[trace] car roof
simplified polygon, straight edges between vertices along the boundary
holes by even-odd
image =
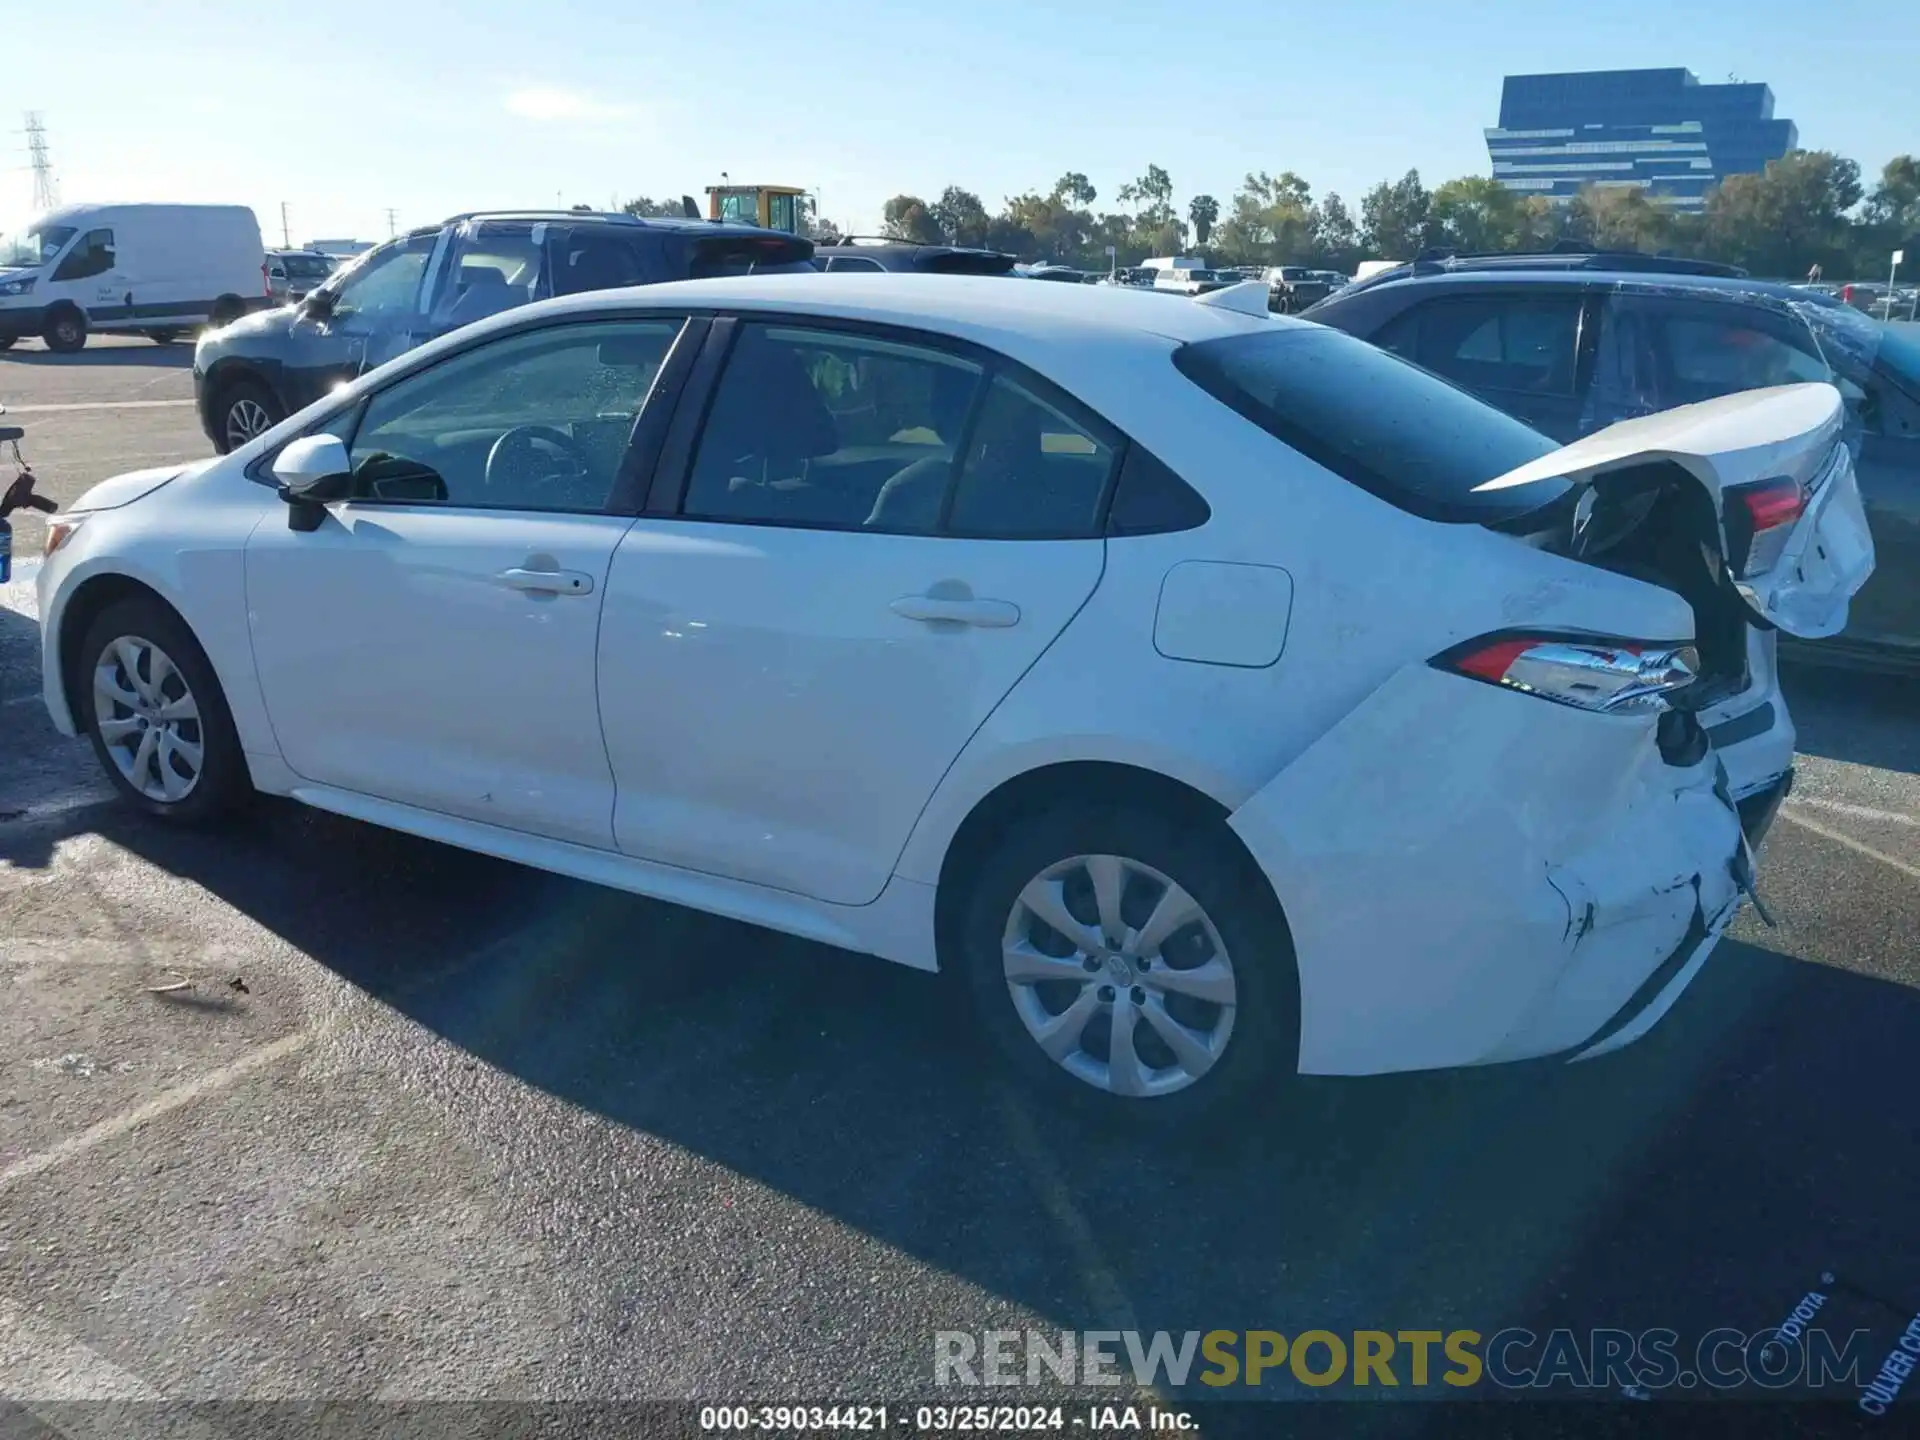
[[[1149,335],[1184,343],[1254,330],[1279,321],[1197,304],[1170,304],[1165,297],[1135,293],[1125,287],[1018,285],[1004,277],[887,272],[883,274],[762,275],[668,282],[625,293],[631,298],[643,298],[650,306],[792,310],[956,334],[987,333],[1041,341],[1064,330],[1102,333],[1118,338]]]
[[[677,216],[636,216],[621,212],[569,211],[527,209],[466,212],[449,216],[438,225],[422,227],[414,233],[430,233],[468,221],[488,222],[604,225],[629,229],[708,234],[723,236],[779,236],[800,241],[806,238],[745,222],[723,221]]]
[[[1109,369],[1107,358],[1122,350],[1165,352],[1174,345],[1285,328],[1320,329],[1285,317],[1250,314],[1127,287],[1017,283],[1006,277],[891,272],[854,274],[812,272],[698,279],[588,292],[518,306],[433,340],[392,363],[410,370],[490,335],[559,320],[661,311],[678,314],[731,310],[833,319],[915,329],[976,343],[1047,373],[1053,379]],[[365,375],[354,386],[366,388]]]
[[[1779,302],[1799,301],[1845,308],[1843,302],[1787,283],[1749,278],[1652,271],[1615,271],[1554,267],[1531,269],[1506,267],[1495,269],[1462,269],[1384,278],[1360,287],[1370,294],[1429,288],[1507,288],[1516,285],[1592,289],[1682,290],[1711,293],[1733,299],[1758,297]]]

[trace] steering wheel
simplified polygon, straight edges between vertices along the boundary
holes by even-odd
[[[590,478],[592,471],[574,439],[565,432],[548,425],[530,424],[513,427],[499,436],[488,451],[484,471],[484,487],[490,492],[524,496],[553,486],[566,490],[569,503],[578,500],[572,489]]]

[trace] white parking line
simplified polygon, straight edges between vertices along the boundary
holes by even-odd
[[[161,1392],[82,1343],[40,1322],[17,1303],[0,1298],[0,1397],[13,1402],[152,1401],[164,1398]]]
[[[0,1170],[0,1189],[44,1172],[205,1096],[226,1088],[259,1069],[305,1048],[317,1037],[318,1027],[297,1032],[244,1053],[233,1061],[120,1114],[108,1118],[37,1153],[24,1158]]]
[[[1920,867],[1884,853],[1845,834],[1818,823],[1783,806],[1781,816],[1804,829],[1869,858],[1874,859],[1907,876],[1920,880]]]
[[[36,413],[81,412],[87,411],[189,407],[195,404],[192,398],[184,399],[72,402],[9,406],[6,413],[10,415]]]
[[[1851,818],[1910,827],[1920,827],[1920,817],[1812,796],[1796,796],[1786,802],[1785,809],[1789,811],[1802,807],[1811,807]]]

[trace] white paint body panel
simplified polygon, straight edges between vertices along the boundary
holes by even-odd
[[[838,904],[865,904],[881,892],[930,793],[974,732],[1071,619],[1100,580],[1104,545],[1098,540],[1003,542],[642,519],[621,544],[608,583],[600,669],[608,748],[620,789],[614,830],[620,850],[637,857],[807,894]],[[1008,602],[1019,610],[1015,625],[991,627],[916,620],[894,613],[893,601],[930,592]]]
[[[1643,1024],[1672,1004],[1730,914],[1735,821],[1705,771],[1662,764],[1648,719],[1598,716],[1435,671],[1426,659],[1477,635],[1517,627],[1684,640],[1693,616],[1680,596],[1471,527],[1418,520],[1334,478],[1180,378],[1169,358],[1175,345],[1298,323],[1108,288],[945,277],[823,275],[716,280],[582,296],[526,307],[420,347],[224,459],[89,519],[38,575],[48,707],[66,729],[61,620],[79,587],[104,574],[137,579],[177,609],[207,649],[234,713],[257,785],[349,816],[933,969],[935,901],[952,836],[995,788],[1050,764],[1104,760],[1167,775],[1215,801],[1270,878],[1298,943],[1304,1068],[1338,1074],[1469,1063],[1580,1049],[1652,975],[1670,973]],[[261,452],[363,395],[465,346],[558,316],[681,311],[690,305],[874,320],[942,333],[1010,355],[1109,417],[1205,494],[1213,519],[1193,531],[1096,541],[977,542],[680,522],[336,506],[320,532],[289,532],[279,498],[241,473]],[[1017,625],[945,629],[900,617],[890,603],[944,581],[1020,608]],[[488,580],[539,552],[595,581],[589,594],[539,599]],[[1791,746],[1791,724],[1768,669],[1763,696],[1779,713],[1759,747]],[[1661,972],[1697,920],[1704,940]],[[1597,1049],[1641,1033],[1638,1019]]]
[[[1284,648],[1292,601],[1292,578],[1279,567],[1186,560],[1169,570],[1162,583],[1154,626],[1154,648],[1165,658],[1262,669],[1278,660]]]
[[[263,524],[247,546],[247,597],[260,684],[281,753],[292,770],[307,781],[575,843],[611,847],[614,788],[599,718],[596,671],[601,598],[614,549],[632,522],[622,517],[529,514],[386,505],[336,504],[311,534]],[[503,584],[501,573],[520,568],[582,572],[594,581],[585,595],[530,592]]]

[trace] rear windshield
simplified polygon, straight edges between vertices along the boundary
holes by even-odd
[[[924,267],[929,272],[948,274],[994,275],[1011,273],[1016,261],[1012,255],[983,252],[952,251],[933,254],[925,260]]]
[[[280,258],[286,274],[292,278],[323,279],[332,273],[333,265],[327,257],[316,255],[293,255]]]
[[[1485,494],[1474,494],[1476,486],[1557,448],[1556,442],[1436,376],[1338,330],[1301,325],[1182,346],[1175,354],[1175,365],[1194,383],[1283,442],[1343,478],[1414,515],[1450,523],[1509,521],[1554,502],[1572,486],[1558,477]]]
[[[696,241],[689,271],[691,278],[707,278],[793,271],[812,271],[813,244],[808,240],[770,233],[763,236],[727,236],[702,239]]]

